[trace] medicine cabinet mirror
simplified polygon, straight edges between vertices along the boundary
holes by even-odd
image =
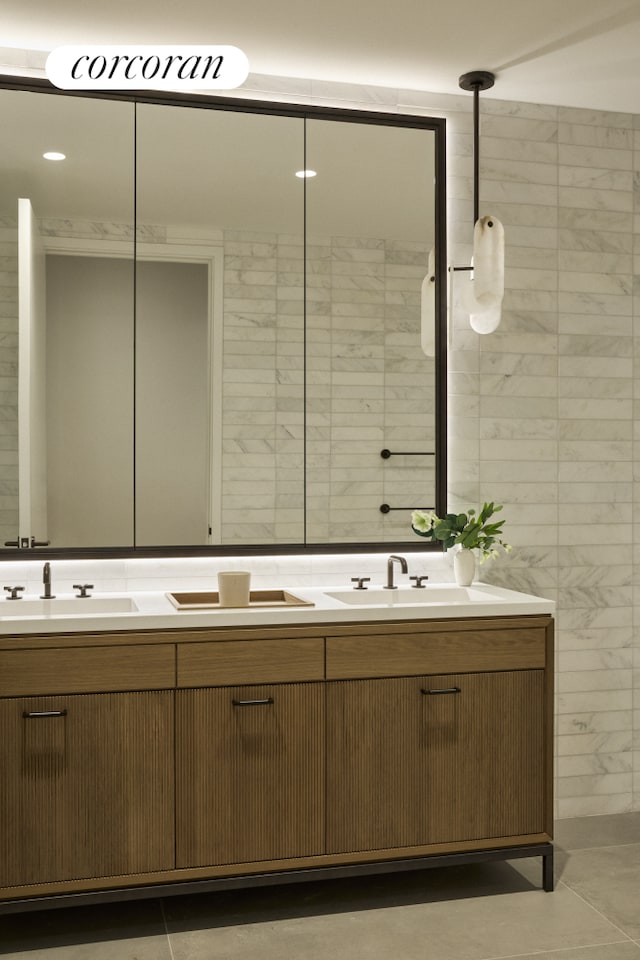
[[[445,257],[428,278],[429,252],[445,248],[444,121],[217,98],[169,96],[146,100],[61,94],[42,81],[5,78],[0,85],[0,121],[6,134],[0,164],[0,532],[1,556],[90,556],[372,550],[411,544],[410,509],[446,507],[446,429]],[[65,160],[44,159],[50,150],[65,154]],[[434,347],[424,352],[425,327]]]

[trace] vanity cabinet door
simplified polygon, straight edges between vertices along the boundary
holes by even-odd
[[[328,737],[327,853],[414,846],[539,833],[544,830],[544,673],[540,670],[331,682],[327,692]]]
[[[290,684],[183,690],[177,692],[177,867],[183,867],[270,860],[324,853],[324,691],[321,683]]]
[[[76,879],[142,873],[173,868],[174,779],[171,750],[173,731],[173,691],[62,696],[0,700],[0,887]]]

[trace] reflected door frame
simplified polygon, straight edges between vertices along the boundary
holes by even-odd
[[[221,540],[222,468],[223,287],[224,253],[221,235],[211,240],[159,243],[137,242],[134,254],[132,241],[50,236],[43,236],[45,255],[128,258],[143,261],[194,263],[206,266],[208,279],[208,351],[209,439],[207,484],[209,513],[208,522],[209,534],[207,544],[219,544]]]

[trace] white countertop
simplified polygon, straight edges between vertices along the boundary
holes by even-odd
[[[271,625],[336,624],[354,622],[483,617],[552,614],[555,608],[553,601],[482,583],[475,583],[469,588],[460,588],[453,584],[433,584],[419,590],[380,591],[378,587],[362,595],[342,584],[310,588],[281,586],[300,599],[311,602],[314,606],[292,606],[179,610],[171,604],[165,591],[110,594],[95,591],[87,602],[69,595],[57,595],[57,601],[43,601],[37,613],[21,615],[36,598],[27,596],[22,600],[0,600],[0,635],[114,631],[192,629],[197,628]],[[113,603],[126,596],[138,608],[134,611],[103,613],[91,608],[91,599]],[[357,602],[347,603],[326,594],[356,595]]]

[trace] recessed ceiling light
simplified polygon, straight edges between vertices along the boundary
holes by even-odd
[[[66,155],[60,152],[50,151],[43,154],[43,158],[53,161],[60,161],[66,159]]]
[[[313,170],[301,170],[296,172],[295,176],[302,179],[309,178],[317,176],[317,172]]]

